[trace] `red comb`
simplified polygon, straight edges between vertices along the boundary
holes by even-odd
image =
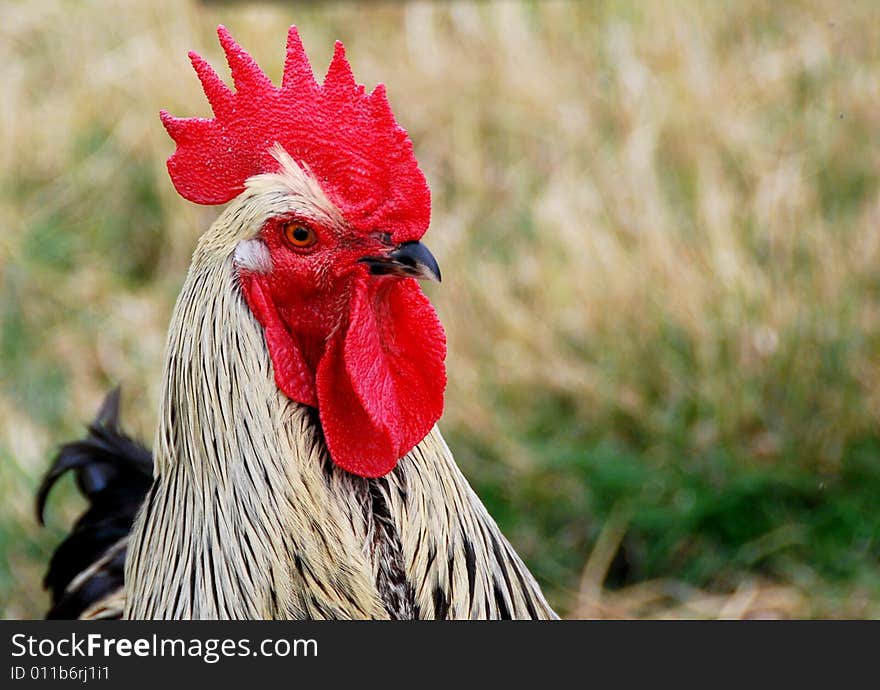
[[[391,233],[396,242],[418,239],[427,228],[430,215],[430,194],[406,131],[397,124],[381,83],[368,95],[363,86],[356,84],[342,44],[338,42],[323,85],[316,82],[295,25],[289,28],[282,86],[276,88],[248,53],[243,50],[221,24],[217,30],[235,85],[234,92],[222,81],[208,63],[192,51],[189,55],[214,113],[214,119],[176,118],[163,111],[160,118],[178,147],[167,163],[174,187],[185,199],[202,204],[224,204],[244,190],[244,182],[255,174],[278,171],[279,165],[269,150],[277,141],[298,162],[305,163],[349,222],[366,231],[376,229]]]

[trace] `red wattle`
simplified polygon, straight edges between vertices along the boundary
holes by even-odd
[[[317,407],[331,461],[350,473],[365,477],[381,477],[391,471],[400,459],[425,437],[442,414],[446,377],[444,364],[446,352],[445,333],[430,302],[414,279],[376,279],[366,275],[356,277],[351,291],[347,314],[343,314],[319,357],[315,374],[308,364],[297,338],[290,333],[260,276],[243,273],[241,279],[244,295],[253,313],[263,327],[278,386],[283,393],[297,402]]]
[[[365,278],[355,289],[351,301],[349,326],[345,335],[344,359],[352,385],[368,416],[388,429],[401,455],[407,452],[425,436],[441,414],[446,380],[444,363],[446,351],[445,333],[430,302],[414,279],[375,282]]]
[[[328,447],[335,463],[353,473],[371,477],[382,476],[395,467],[397,461],[425,437],[442,414],[446,378],[444,362],[446,353],[445,334],[432,306],[414,279],[383,281],[362,277],[355,284],[350,302],[348,327],[334,336],[316,372],[320,415]]]
[[[333,339],[329,345],[327,351],[318,368],[317,382],[319,401],[319,413],[326,444],[333,462],[348,472],[364,477],[382,477],[394,468],[398,459],[396,445],[387,429],[370,418],[354,391],[346,368],[342,351],[343,339]]]

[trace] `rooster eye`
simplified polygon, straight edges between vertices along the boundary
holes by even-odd
[[[296,248],[307,248],[313,246],[317,241],[317,236],[314,230],[298,222],[288,222],[283,225],[283,231],[285,238],[289,244]]]

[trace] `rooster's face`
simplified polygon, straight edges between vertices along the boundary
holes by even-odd
[[[276,150],[282,171],[251,178],[244,203],[273,205],[274,210],[255,238],[241,242],[235,252],[242,289],[253,314],[262,325],[279,388],[292,399],[318,408],[331,457],[343,468],[364,476],[381,476],[394,467],[396,461],[424,437],[441,413],[445,381],[445,336],[436,314],[414,279],[440,280],[440,270],[433,256],[419,240],[396,243],[390,232],[359,230],[329,198],[308,171],[296,165],[288,155]]]
[[[304,358],[314,367],[324,343],[339,326],[356,286],[366,286],[379,294],[403,278],[440,281],[440,269],[430,251],[419,241],[395,242],[391,233],[380,230],[361,232],[347,222],[342,211],[329,201],[318,183],[307,171],[302,169],[279,147],[275,152],[283,171],[276,175],[264,175],[249,182],[255,204],[263,197],[287,198],[288,212],[274,215],[263,224],[257,240],[241,244],[236,262],[244,268],[260,275],[261,291],[270,296],[281,312],[289,330],[301,337]]]
[[[263,329],[278,388],[292,400],[317,407],[330,456],[337,465],[360,476],[383,476],[428,433],[441,414],[445,384],[445,336],[436,314],[415,279],[441,279],[436,261],[420,240],[430,219],[430,194],[406,132],[397,125],[381,85],[369,94],[355,80],[339,43],[323,84],[316,83],[295,28],[290,30],[282,87],[275,87],[222,26],[218,31],[237,87],[233,94],[201,57],[190,55],[216,116],[213,120],[177,119],[163,112],[163,121],[179,147],[167,164],[175,186],[184,197],[200,203],[223,203],[240,194],[246,217],[260,218],[259,227],[234,249],[243,297]]]

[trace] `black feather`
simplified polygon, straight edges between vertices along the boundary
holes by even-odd
[[[79,490],[89,500],[89,507],[78,519],[69,535],[58,547],[52,557],[43,585],[51,591],[52,605],[46,618],[76,618],[90,606],[122,587],[126,548],[119,549],[104,565],[70,591],[66,591],[75,577],[107,555],[112,547],[129,534],[135,517],[152,483],[152,458],[149,450],[119,429],[120,390],[116,388],[107,395],[85,439],[66,444],[60,448],[38,491],[36,503],[38,520],[43,524],[46,501],[54,484],[68,471],[74,471]]]

